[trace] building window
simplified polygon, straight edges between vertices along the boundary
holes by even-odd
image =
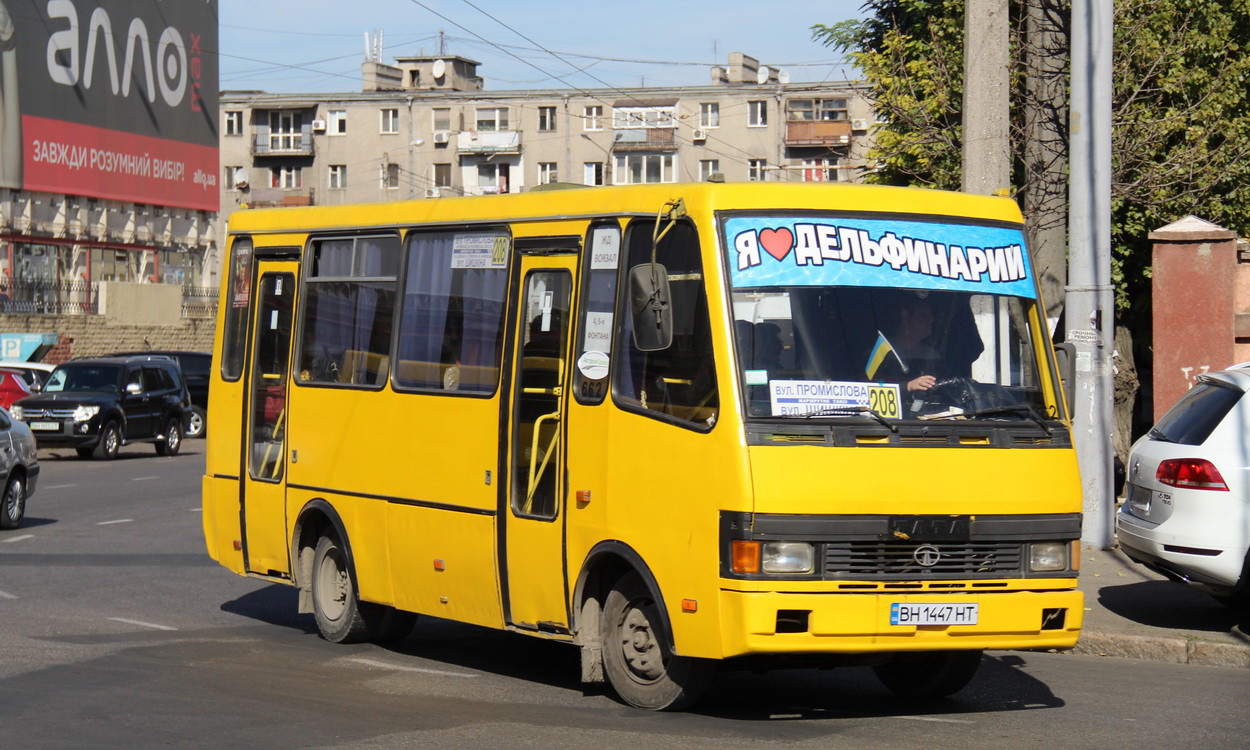
[[[675,127],[676,114],[674,106],[651,106],[647,107],[621,107],[613,110],[613,127],[617,129],[662,128],[670,128]]]
[[[347,114],[345,110],[330,110],[328,113],[328,135],[343,135],[347,133]]]
[[[719,103],[702,103],[700,106],[700,128],[715,128],[719,127]]]
[[[270,132],[269,138],[271,151],[294,151],[302,146],[301,119],[300,113],[288,111],[272,111],[269,116]]]
[[[767,164],[766,160],[758,159],[750,159],[748,162],[748,179],[751,181],[764,181],[766,178]]]
[[[597,131],[603,129],[603,107],[599,105],[584,106],[584,130],[589,131]]]
[[[766,127],[768,123],[768,102],[764,100],[753,100],[748,102],[748,127]]]
[[[709,160],[700,160],[700,181],[707,181],[714,174],[720,172],[719,160],[715,159]]]
[[[296,189],[302,187],[302,169],[298,167],[284,166],[271,167],[271,174],[270,187],[274,188],[289,189]]]
[[[604,185],[604,162],[584,162],[584,184],[590,186],[599,186]]]
[[[542,162],[538,164],[539,174],[538,184],[548,184],[558,181],[557,163],[551,162]]]
[[[243,113],[240,111],[228,111],[224,113],[224,135],[229,136],[238,136],[242,135],[243,129],[243,121],[242,117]]]
[[[538,109],[538,130],[542,132],[551,132],[556,130],[556,108],[553,106],[540,106]]]
[[[381,109],[379,113],[380,115],[380,128],[379,132],[383,134],[398,134],[398,109]]]
[[[346,174],[346,165],[329,165],[328,170],[328,187],[331,189],[344,189],[347,187]]]
[[[442,188],[447,188],[451,186],[452,166],[450,163],[437,163],[433,165],[433,182],[435,187]]]
[[[382,173],[382,185],[384,189],[392,190],[399,188],[400,166],[395,163],[386,163]]]
[[[629,155],[617,155],[614,174],[614,184],[670,183],[675,181],[674,158],[672,154],[627,154]]]
[[[509,192],[510,174],[510,164],[490,162],[477,165],[478,175],[478,194],[503,194]]]
[[[837,181],[837,175],[838,159],[810,158],[803,160],[803,181]]]
[[[476,130],[488,132],[509,130],[509,120],[508,109],[503,107],[493,107],[491,108],[478,108],[476,112]]]
[[[843,121],[848,119],[847,99],[843,98],[837,99],[814,99],[791,100],[787,102],[787,121]]]
[[[226,190],[237,190],[241,187],[238,183],[238,178],[242,168],[237,165],[232,165],[223,167],[223,185]]]
[[[435,131],[451,131],[451,112],[450,108],[432,108],[432,129]]]

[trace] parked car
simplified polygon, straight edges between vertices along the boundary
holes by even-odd
[[[168,350],[154,350],[141,352],[120,352],[110,356],[134,356],[153,355],[170,357],[178,362],[191,397],[192,405],[192,413],[186,434],[186,438],[201,438],[205,436],[208,395],[212,357],[211,353]]]
[[[0,407],[8,409],[17,401],[32,394],[32,389],[27,380],[28,374],[18,370],[5,368],[0,368]]]
[[[113,459],[122,445],[135,442],[153,442],[159,455],[177,455],[191,415],[190,397],[177,364],[169,357],[141,356],[137,357],[112,357],[76,360],[58,366],[49,378],[42,392],[23,399],[13,406],[12,415],[30,426],[39,447],[74,447],[81,458]]]
[[[19,371],[25,374],[26,383],[31,387],[32,392],[39,391],[55,369],[55,365],[37,362],[14,360],[0,360],[0,368]]]
[[[1250,463],[1245,456],[1250,443],[1250,369],[1235,368],[1205,375],[1131,449],[1127,469],[1127,498],[1117,513],[1116,524],[1119,545],[1127,556],[1172,580],[1192,586],[1234,606],[1250,606]]]
[[[0,409],[0,477],[4,477],[4,489],[0,499],[0,529],[13,529],[18,527],[23,519],[28,500],[34,494],[40,469],[37,459],[36,442],[31,430],[23,423],[11,418],[8,412]]]

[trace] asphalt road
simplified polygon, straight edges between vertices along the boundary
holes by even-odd
[[[584,692],[578,681],[577,655],[571,647],[427,618],[399,648],[333,645],[318,638],[310,615],[296,615],[294,590],[235,576],[210,561],[204,552],[198,509],[203,442],[191,441],[179,458],[157,458],[149,445],[130,447],[112,464],[42,455],[43,474],[22,528],[0,533],[0,747],[427,747],[725,747],[1080,747],[1107,746],[1244,748],[1250,739],[1250,671],[1071,655],[999,652],[988,654],[974,683],[950,700],[901,702],[880,687],[867,669],[722,674],[709,698],[689,714],[655,714],[626,708],[605,691]]]

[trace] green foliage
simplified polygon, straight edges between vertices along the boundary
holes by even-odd
[[[1114,26],[1112,259],[1118,306],[1124,309],[1148,294],[1150,254],[1148,232],[1191,213],[1246,235],[1250,228],[1250,1],[1196,2],[1189,0],[1116,0]],[[963,0],[868,0],[865,20],[812,27],[814,38],[849,55],[864,74],[881,119],[871,157],[877,166],[872,181],[957,189],[960,182]],[[1019,74],[1013,77],[1013,120],[1020,111],[1025,94]],[[1027,0],[1012,0],[1013,27],[1019,32],[1022,11]],[[1016,38],[1012,53],[1019,58],[1021,46]]]

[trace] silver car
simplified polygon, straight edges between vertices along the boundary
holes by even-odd
[[[17,528],[25,514],[27,500],[33,495],[40,470],[37,459],[35,439],[29,427],[23,423],[12,418],[7,411],[0,409],[0,475],[5,481],[3,493],[0,497],[0,530]]]

